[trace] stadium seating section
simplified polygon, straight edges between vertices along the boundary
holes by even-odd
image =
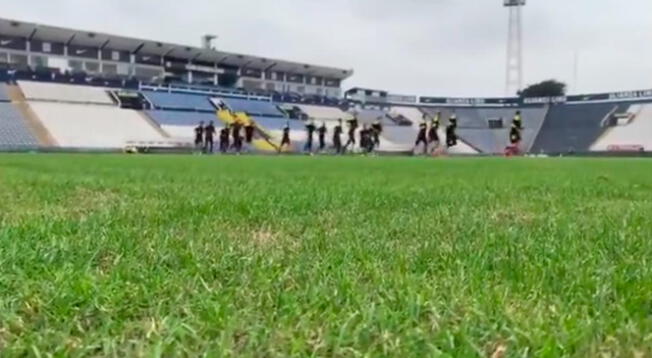
[[[10,101],[10,99],[8,95],[6,85],[1,83],[0,84],[0,102],[6,102]]]
[[[619,106],[612,103],[599,103],[595,104],[565,104],[553,105],[550,109],[536,139],[531,149],[532,153],[557,153],[580,152],[588,151],[593,143],[602,135],[606,128],[603,123],[610,113],[618,111]]]
[[[627,112],[632,114],[633,118],[631,122],[624,125],[620,125],[608,128],[605,132],[592,147],[591,150],[596,151],[601,151],[618,150],[618,148],[632,148],[639,147],[647,151],[652,150],[652,104],[632,105],[628,108]]]
[[[509,143],[510,126],[516,110],[521,110],[524,126],[521,150],[532,153],[558,153],[619,150],[637,148],[649,151],[652,147],[652,103],[569,103],[549,105],[528,105],[517,108],[487,107],[394,107],[384,110],[354,107],[346,111],[340,107],[297,102],[289,104],[271,102],[262,97],[232,98],[238,95],[225,93],[187,93],[178,89],[154,90],[158,87],[144,87],[139,91],[152,105],[152,110],[140,111],[121,109],[110,88],[66,83],[19,80],[16,85],[0,83],[0,148],[28,148],[40,146],[34,132],[42,139],[43,131],[60,147],[122,149],[128,141],[161,141],[165,136],[190,142],[194,136],[194,127],[200,122],[213,122],[219,131],[226,123],[255,121],[258,127],[253,148],[259,150],[274,150],[282,136],[283,127],[290,122],[290,134],[295,150],[301,150],[307,139],[304,120],[309,117],[318,126],[324,123],[328,130],[327,145],[332,147],[332,133],[340,118],[345,121],[356,116],[362,125],[368,125],[380,119],[384,129],[381,138],[380,150],[386,152],[409,152],[413,150],[416,136],[425,113],[430,119],[439,111],[441,115],[440,139],[445,139],[444,130],[451,115],[455,114],[458,119],[459,145],[449,152],[460,154],[500,154]],[[223,102],[226,110],[217,110]],[[348,130],[345,123],[343,142]],[[290,111],[295,119],[288,119]]]
[[[194,128],[201,122],[207,124],[212,121],[217,130],[223,129],[223,123],[216,117],[215,113],[199,112],[169,111],[155,110],[151,110],[146,112],[163,130],[173,138],[184,139],[190,141],[194,140]]]
[[[104,88],[96,87],[74,85],[26,81],[17,81],[20,87],[27,100],[41,100],[58,102],[79,103],[93,104],[114,105],[114,102]]]
[[[353,111],[360,122],[364,124],[371,124],[379,120],[384,125],[394,125],[395,123],[387,117],[387,112],[381,110],[371,109],[361,109],[359,110],[355,110]]]
[[[4,102],[0,102],[0,149],[17,149],[29,147],[38,147],[38,142],[29,129],[25,121],[17,110],[13,106],[11,103]]]
[[[279,117],[283,116],[274,103],[270,102],[255,100],[250,100],[230,98],[219,98],[219,100],[223,101],[232,111],[237,112],[244,112],[250,115],[255,116]]]
[[[61,103],[39,102],[31,102],[31,107],[48,131],[62,147],[73,148],[88,148],[119,149],[124,148],[128,141],[159,141],[163,139],[160,133],[136,111],[121,109],[117,107]]]
[[[337,107],[318,106],[312,105],[300,105],[295,105],[311,118],[318,120],[322,120],[323,119],[328,120],[347,119],[352,118],[352,115],[343,111]]]
[[[143,93],[156,109],[184,110],[214,112],[216,109],[211,103],[208,97],[204,95],[200,95],[179,93],[175,93],[151,91],[144,91]]]

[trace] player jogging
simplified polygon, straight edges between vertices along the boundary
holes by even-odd
[[[457,145],[457,136],[456,132],[457,126],[457,118],[455,113],[452,113],[449,119],[449,123],[446,129],[446,142],[448,149]]]
[[[238,118],[234,123],[233,122],[232,128],[233,146],[236,152],[236,153],[240,153],[242,149],[242,138],[240,134],[240,132],[242,128],[242,124]]]
[[[324,150],[326,146],[326,140],[327,128],[325,122],[322,122],[321,126],[318,129],[319,149],[320,151],[324,151]]]
[[[341,154],[342,152],[342,145],[341,136],[343,132],[343,130],[342,119],[338,119],[338,123],[336,127],[334,128],[333,137],[333,144],[335,151],[336,154]]]
[[[195,136],[195,149],[199,151],[203,149],[204,143],[204,123],[202,120],[194,130]]]
[[[519,146],[522,139],[522,133],[523,127],[521,113],[520,111],[517,111],[513,120],[509,135],[510,145],[506,149],[505,154],[508,156],[514,155],[518,155],[520,151]]]
[[[358,121],[355,117],[347,121],[349,126],[348,137],[347,143],[346,143],[344,147],[344,151],[347,151],[349,146],[351,145],[355,146],[356,142],[355,135],[355,133],[358,127]]]
[[[311,119],[306,126],[307,137],[307,141],[303,150],[309,153],[312,153],[313,149],[313,145],[314,133],[316,129],[314,122],[315,121]]]
[[[371,140],[370,131],[367,125],[368,124],[363,124],[363,128],[359,131],[360,141],[359,143],[361,151],[364,153],[369,153],[369,149],[371,148]]]
[[[428,133],[428,142],[432,152],[434,152],[438,146],[440,141],[438,133],[439,128],[440,124],[441,112],[438,111],[431,121]]]
[[[284,127],[283,129],[283,133],[281,143],[279,147],[278,148],[278,152],[281,153],[284,148],[285,147],[289,148],[291,146],[290,133],[290,127],[289,120]]]
[[[244,128],[245,132],[245,140],[247,144],[251,145],[251,144],[253,140],[255,129],[255,125],[252,119],[246,125]]]
[[[383,127],[381,121],[381,117],[380,117],[376,119],[376,121],[372,124],[371,128],[372,140],[372,145],[377,149],[379,148],[380,144],[380,136],[383,131]],[[373,147],[372,150],[373,152]]]
[[[416,152],[418,148],[422,143],[423,147],[423,151],[426,155],[428,146],[426,134],[427,130],[427,124],[424,120],[419,126],[419,128],[413,151]]]
[[[229,126],[227,125],[222,129],[220,131],[220,150],[222,154],[227,153],[229,149],[229,139],[230,135],[229,130]]]
[[[204,152],[210,154],[214,153],[213,152],[214,146],[214,139],[213,139],[216,132],[216,130],[214,126],[213,121],[210,121],[208,127],[207,125],[204,129]]]

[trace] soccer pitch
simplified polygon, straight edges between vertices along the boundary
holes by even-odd
[[[1,155],[0,160],[0,356],[151,356],[362,357],[593,357],[597,356],[650,357],[652,348],[652,161],[632,159],[472,159],[142,156],[92,155]]]

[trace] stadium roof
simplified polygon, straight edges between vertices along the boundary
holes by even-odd
[[[313,76],[318,76],[344,80],[353,74],[353,70],[348,70],[261,57],[219,51],[184,45],[114,35],[97,32],[78,30],[0,18],[0,34],[43,41],[66,43],[66,44],[127,51],[134,53],[144,53],[152,55],[167,56],[188,60],[201,61],[264,70],[271,70]]]

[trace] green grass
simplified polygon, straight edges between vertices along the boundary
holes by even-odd
[[[652,160],[535,159],[462,159],[254,157],[193,157],[50,155],[0,155],[0,356],[84,356],[403,357],[488,357],[504,348],[506,357],[652,357]]]

